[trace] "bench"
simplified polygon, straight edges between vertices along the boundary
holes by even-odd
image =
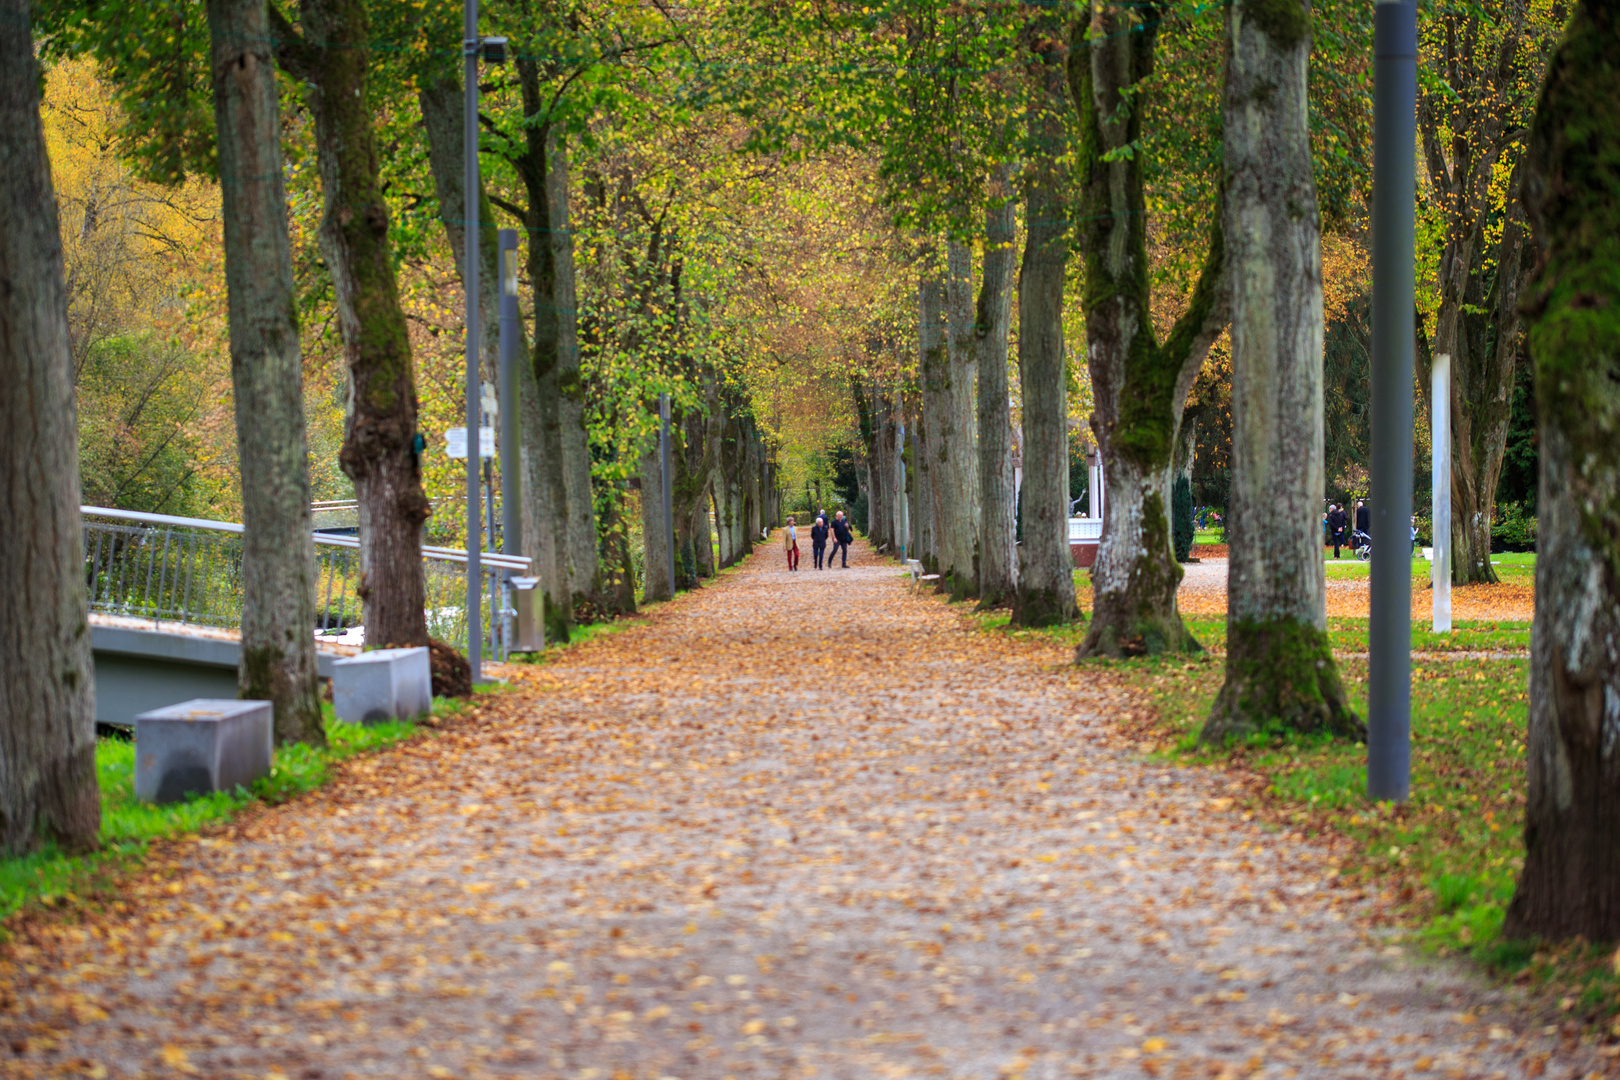
[[[913,590],[920,588],[925,582],[939,581],[940,574],[924,574],[924,568],[920,560],[908,559],[905,564],[911,579],[910,585]]]

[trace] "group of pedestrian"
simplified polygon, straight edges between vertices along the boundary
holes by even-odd
[[[840,568],[847,568],[848,548],[853,539],[853,533],[843,511],[838,511],[832,519],[828,518],[824,508],[816,516],[810,530],[810,536],[815,569],[831,569],[834,556],[840,558]],[[797,541],[796,517],[789,515],[784,530],[784,542],[789,571],[798,571],[799,549]],[[827,552],[827,545],[830,538],[833,544],[832,553]]]
[[[1354,533],[1351,532],[1352,521],[1348,512],[1339,503],[1331,504],[1325,518],[1326,541],[1334,548],[1334,559],[1340,559],[1342,547],[1356,548],[1356,534],[1367,534],[1370,530],[1370,511],[1363,500],[1357,500],[1354,519]]]

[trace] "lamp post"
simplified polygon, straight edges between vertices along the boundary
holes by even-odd
[[[1375,800],[1405,801],[1410,791],[1410,633],[1414,303],[1415,101],[1416,33],[1415,0],[1376,0],[1375,11],[1374,161],[1372,224],[1372,536],[1368,727],[1368,795]]]
[[[478,155],[478,63],[481,55],[493,63],[505,63],[506,38],[479,38],[477,0],[465,0],[463,49],[465,105],[464,120],[464,278],[465,297],[466,425],[468,436],[466,477],[467,497],[467,579],[466,604],[470,681],[475,684],[481,679],[482,609],[480,464],[483,453],[480,425],[479,308],[479,201],[481,189]]]

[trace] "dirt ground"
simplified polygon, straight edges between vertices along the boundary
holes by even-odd
[[[1528,583],[1504,582],[1494,585],[1452,586],[1453,620],[1484,620],[1529,621],[1534,615],[1533,589]],[[1226,584],[1228,561],[1224,558],[1211,558],[1187,565],[1177,599],[1180,612],[1190,615],[1219,615],[1226,613]],[[1326,581],[1326,606],[1329,617],[1368,617],[1370,608],[1369,580],[1364,578]],[[1429,590],[1421,585],[1413,585],[1411,611],[1413,620],[1427,621],[1430,617],[1432,600]]]
[[[742,1080],[746,1078],[1391,1077],[1584,1076],[1596,1066],[1464,969],[1427,959],[1371,929],[1372,908],[1337,886],[1328,851],[1234,813],[1224,773],[1145,762],[1117,735],[1118,690],[1064,663],[1069,654],[970,629],[938,598],[910,596],[893,566],[857,553],[850,569],[788,574],[771,545],[742,570],[654,611],[648,623],[572,648],[434,737],[349,765],[329,789],[165,851],[108,914],[25,924],[0,961],[0,1076],[236,1078],[487,1077],[583,1080]]]

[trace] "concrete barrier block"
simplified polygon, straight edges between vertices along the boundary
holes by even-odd
[[[335,713],[341,719],[355,723],[370,723],[415,719],[431,710],[432,691],[429,650],[425,647],[374,650],[336,661],[333,666],[333,696]]]
[[[160,803],[180,801],[193,795],[232,790],[238,785],[248,786],[271,770],[273,750],[273,711],[269,701],[222,699],[195,699],[140,714],[135,718],[136,763],[135,792],[138,799]]]

